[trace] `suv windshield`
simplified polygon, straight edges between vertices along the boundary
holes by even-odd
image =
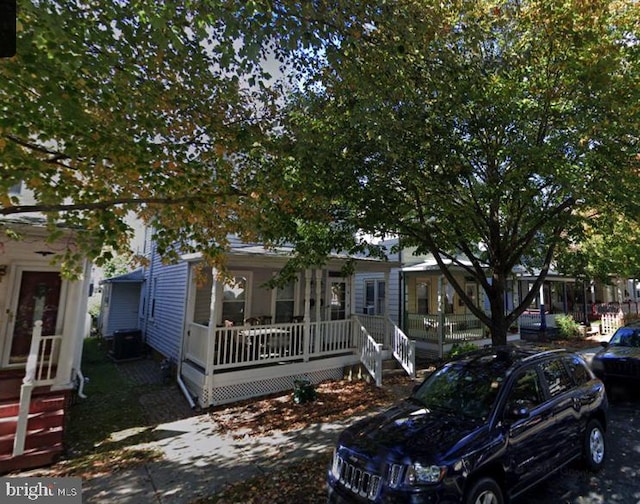
[[[435,372],[413,393],[412,398],[418,401],[428,409],[438,410],[479,420],[486,419],[491,411],[499,390],[504,380],[509,364],[493,355],[489,355],[471,360],[454,361]]]
[[[640,347],[640,339],[639,328],[623,327],[618,329],[610,341],[610,345],[618,346],[633,347]]]

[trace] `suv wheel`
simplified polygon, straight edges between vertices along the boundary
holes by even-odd
[[[601,469],[604,463],[605,451],[605,436],[600,422],[596,420],[591,420],[587,425],[584,441],[583,452],[583,456],[584,462],[587,468],[592,471],[597,471]]]
[[[465,501],[465,504],[503,504],[504,502],[500,486],[491,478],[482,478],[475,482],[467,494]]]

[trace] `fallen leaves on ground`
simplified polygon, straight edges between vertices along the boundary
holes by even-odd
[[[380,388],[365,381],[325,381],[315,386],[317,397],[315,401],[298,404],[293,401],[293,392],[261,399],[248,400],[225,407],[220,407],[210,412],[210,419],[216,423],[220,432],[232,432],[235,437],[266,435],[273,431],[289,431],[301,429],[315,423],[324,423],[342,419],[364,413],[370,410],[391,405],[400,397],[408,395],[413,383],[407,376],[385,377],[385,388]]]
[[[277,471],[236,483],[227,486],[215,495],[195,501],[193,504],[213,503],[218,504],[235,504],[239,503],[248,504],[315,504],[326,501],[326,476],[331,458],[331,451],[320,454],[290,463]]]

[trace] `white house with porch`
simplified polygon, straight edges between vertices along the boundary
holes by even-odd
[[[80,365],[83,340],[88,333],[87,310],[90,276],[90,262],[85,260],[82,266],[85,275],[73,281],[62,278],[59,267],[51,264],[51,256],[73,243],[73,231],[65,231],[60,239],[52,243],[47,241],[48,232],[42,220],[35,216],[0,220],[0,229],[9,227],[22,237],[18,240],[10,240],[4,232],[0,245],[0,474],[13,470],[50,464],[63,450],[62,442],[68,402],[75,385],[82,383]]]
[[[291,249],[266,250],[261,244],[247,244],[232,240],[226,263],[229,276],[222,278],[217,270],[204,267],[200,255],[183,256],[179,264],[163,265],[150,243],[151,260],[146,272],[140,312],[140,325],[147,345],[176,365],[178,382],[193,404],[205,407],[291,389],[295,379],[304,378],[313,383],[328,379],[342,378],[346,368],[362,363],[379,384],[382,378],[382,360],[395,357],[412,376],[414,372],[414,345],[388,315],[370,315],[356,312],[355,275],[342,276],[341,270],[347,261],[354,260],[357,273],[373,272],[389,284],[389,273],[399,263],[335,254],[328,258],[324,264],[298,272],[295,278],[285,285],[273,288],[266,285],[284,266],[290,257]],[[388,305],[384,314],[391,313]]]

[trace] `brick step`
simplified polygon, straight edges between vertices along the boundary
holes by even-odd
[[[37,413],[54,410],[63,409],[66,405],[66,396],[64,393],[56,392],[47,392],[49,393],[32,394],[30,409],[30,413]],[[19,401],[17,400],[0,402],[0,418],[5,418],[17,416],[19,411]]]
[[[57,444],[43,449],[35,449],[27,451],[24,454],[14,458],[10,455],[0,455],[0,475],[19,470],[29,469],[51,465],[59,458],[63,451],[63,446],[61,442]]]
[[[50,429],[28,430],[25,441],[25,450],[33,450],[38,449],[42,450],[58,444],[62,444],[63,438],[63,427],[55,427]],[[4,455],[10,456],[12,454],[15,435],[15,433],[5,435],[0,437],[0,457]]]

